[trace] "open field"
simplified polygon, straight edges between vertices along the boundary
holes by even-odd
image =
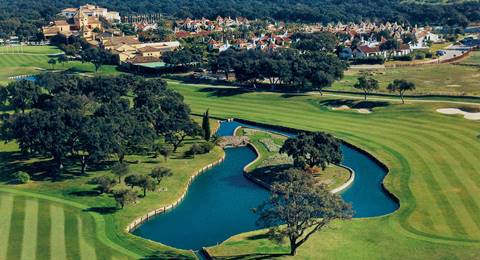
[[[400,199],[400,209],[387,216],[337,223],[325,231],[315,235],[304,247],[299,249],[299,258],[311,259],[315,258],[338,259],[360,258],[369,259],[406,257],[411,258],[458,258],[465,259],[478,257],[480,246],[480,199],[477,195],[480,191],[478,155],[480,151],[480,123],[466,120],[459,116],[448,116],[437,113],[435,109],[442,107],[454,107],[454,104],[420,103],[402,105],[396,102],[376,107],[373,101],[373,114],[359,114],[352,111],[331,111],[323,105],[337,98],[294,94],[246,93],[233,89],[191,85],[170,82],[170,86],[184,95],[194,112],[199,113],[210,107],[211,116],[237,117],[260,122],[310,130],[322,130],[327,131],[370,152],[388,166],[390,171],[384,182],[387,188]],[[284,253],[286,248],[274,245],[258,232],[238,235],[217,247],[209,249],[212,254],[225,257],[242,256],[254,258],[271,253]]]
[[[12,76],[37,74],[45,70],[55,69],[56,70],[68,70],[74,73],[95,73],[94,65],[90,63],[82,63],[78,61],[71,61],[64,64],[56,64],[54,68],[52,68],[48,61],[51,57],[47,56],[49,54],[61,52],[58,48],[51,46],[27,46],[30,53],[18,53],[12,54],[7,52],[9,47],[0,47],[0,84],[5,84],[12,80],[7,79]],[[106,74],[112,74],[119,73],[114,66],[109,65],[105,65],[100,68],[99,73]]]
[[[447,64],[441,64],[439,65],[429,65],[413,67],[393,68],[369,71],[380,83],[380,87],[379,92],[384,93],[388,93],[386,86],[395,79],[406,79],[415,83],[417,89],[406,94],[430,94],[453,95],[471,95],[480,96],[480,86],[478,83],[480,79],[480,68],[466,66]],[[341,80],[334,83],[332,90],[336,90],[357,91],[353,87],[361,71],[355,70],[350,70],[345,73],[345,77]],[[475,52],[469,59],[475,59],[479,52]]]
[[[162,259],[173,257],[179,259],[191,259],[195,257],[191,251],[179,250],[143,239],[125,232],[125,227],[136,218],[150,211],[170,204],[179,198],[193,173],[206,165],[219,159],[223,154],[223,150],[217,147],[208,154],[198,155],[193,159],[184,158],[183,153],[191,147],[191,139],[165,162],[163,158],[155,158],[145,155],[126,156],[125,160],[130,163],[131,173],[147,174],[155,167],[160,165],[172,169],[174,176],[163,179],[160,186],[164,191],[149,192],[145,198],[139,199],[138,203],[128,206],[121,210],[117,210],[115,201],[109,194],[99,195],[95,185],[88,184],[89,180],[95,176],[109,173],[108,166],[111,162],[98,168],[87,169],[88,174],[84,176],[78,176],[79,166],[71,162],[65,165],[66,172],[62,178],[53,180],[48,173],[51,168],[50,161],[42,158],[35,158],[28,160],[22,158],[15,143],[0,143],[0,220],[12,210],[8,205],[3,209],[3,200],[8,200],[20,194],[22,200],[37,200],[40,208],[54,208],[57,217],[63,213],[65,220],[57,219],[54,231],[53,224],[45,224],[37,233],[37,237],[52,236],[51,242],[47,239],[41,242],[42,246],[49,246],[50,251],[45,250],[47,256],[43,257],[43,251],[34,251],[38,259],[49,259],[50,253],[58,250],[62,254],[52,259],[75,259],[79,257],[70,257],[69,254],[86,254],[84,259],[96,259],[78,249],[83,242],[79,242],[82,236],[94,250],[98,259],[109,259],[110,254],[117,259],[128,258],[156,257]],[[17,185],[8,184],[11,174],[23,169],[32,176],[33,181],[27,184]],[[14,241],[23,240],[22,235],[18,239],[10,236],[3,238],[0,231],[0,241],[13,241],[0,244],[0,253],[2,253],[1,245],[6,244],[14,249],[8,249],[8,254],[21,255],[24,250],[21,244],[17,246]],[[82,220],[82,235],[74,232],[74,228],[69,225],[78,225],[78,221],[73,224],[67,223],[67,214],[69,222],[73,218]],[[11,221],[15,227],[8,229],[24,231],[26,223],[16,219]],[[47,210],[37,213],[44,218],[49,218],[54,214]],[[26,205],[24,211],[21,206],[14,207],[20,211],[19,216],[30,214],[22,212],[31,210]],[[65,239],[69,242],[60,242],[57,236],[62,234],[63,229]],[[212,120],[211,126],[216,128],[217,122]],[[51,227],[49,231],[44,231],[45,227]],[[50,207],[51,201],[56,205]],[[124,185],[117,185],[116,189]],[[6,259],[18,259],[15,257]]]

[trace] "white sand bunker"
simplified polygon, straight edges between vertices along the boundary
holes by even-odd
[[[346,105],[342,105],[342,106],[335,107],[331,107],[332,110],[337,110],[342,111],[347,110],[351,110],[351,107],[350,107]],[[373,112],[369,109],[361,108],[363,109],[355,109],[355,111],[359,112],[357,113],[368,114]]]
[[[464,118],[470,120],[480,120],[480,112],[473,113],[471,112],[467,112],[463,110],[456,108],[442,108],[435,110],[440,113],[450,115],[454,115],[459,114],[464,115]]]

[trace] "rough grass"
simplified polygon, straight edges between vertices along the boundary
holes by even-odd
[[[210,107],[211,116],[238,117],[259,122],[310,130],[320,130],[327,131],[370,152],[388,166],[390,171],[384,182],[387,188],[400,199],[400,209],[387,216],[355,220],[339,223],[316,235],[298,252],[300,258],[312,259],[325,258],[349,259],[394,258],[404,257],[413,258],[476,258],[480,247],[480,199],[477,195],[480,191],[480,165],[477,158],[480,153],[480,127],[477,122],[468,121],[459,116],[446,116],[438,113],[434,110],[447,104],[418,103],[403,105],[395,103],[377,108],[373,114],[359,114],[346,111],[330,111],[319,106],[320,102],[335,98],[303,95],[298,96],[266,93],[253,93],[239,94],[235,91],[218,95],[215,89],[171,82],[171,86],[184,95],[194,112],[199,113]],[[217,247],[211,248],[210,252],[217,256],[257,256],[266,253],[283,253],[283,249],[273,245],[257,232],[237,236]]]
[[[476,52],[472,52],[468,58],[461,61],[460,64],[474,65],[479,66],[480,66],[480,51],[474,51]]]
[[[396,79],[406,79],[416,84],[416,90],[405,94],[429,94],[452,95],[469,95],[480,96],[480,86],[478,83],[480,79],[480,68],[466,66],[447,64],[441,64],[439,65],[429,65],[413,67],[392,68],[370,71],[380,84],[379,92],[388,94],[387,85]],[[353,88],[361,71],[355,70],[349,70],[343,79],[334,83],[332,90],[359,91]],[[471,59],[475,59],[476,56],[472,56]]]

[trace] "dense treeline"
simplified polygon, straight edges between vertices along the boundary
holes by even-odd
[[[290,0],[280,1],[268,0],[264,1],[254,0],[207,1],[193,0],[167,0],[163,1],[155,0],[140,0],[136,1],[116,0],[99,0],[95,3],[113,10],[120,11],[122,15],[134,14],[161,13],[178,18],[191,17],[203,17],[214,18],[218,15],[235,17],[244,16],[251,19],[268,17],[281,20],[312,22],[333,22],[340,21],[344,22],[370,20],[408,22],[412,24],[440,24],[465,26],[469,22],[480,22],[480,2],[476,1],[451,4],[434,5],[411,3],[406,3],[399,0],[346,0],[342,1],[334,0]],[[35,35],[35,27],[51,20],[62,8],[84,4],[90,1],[78,0],[64,0],[60,1],[38,0],[6,0],[0,2],[0,37],[14,33],[18,35]]]
[[[144,154],[159,153],[163,155],[176,151],[187,136],[202,136],[203,132],[199,125],[191,120],[189,107],[184,103],[181,95],[167,88],[163,80],[146,80],[142,78],[126,75],[115,77],[100,76],[89,78],[50,73],[41,75],[35,82],[25,80],[13,82],[7,86],[0,88],[0,101],[18,112],[8,116],[3,122],[1,130],[3,140],[15,140],[24,154],[28,156],[46,156],[52,158],[54,173],[60,174],[66,162],[74,162],[80,166],[82,175],[86,171],[87,165],[95,165],[107,159],[114,158],[123,163],[125,156],[131,154]]]
[[[231,49],[220,53],[217,56],[209,57],[209,68],[213,73],[223,72],[227,80],[229,80],[229,74],[233,72],[237,81],[246,85],[256,87],[256,83],[263,83],[267,82],[272,88],[277,87],[283,87],[294,88],[298,90],[308,90],[313,89],[321,91],[326,87],[330,87],[333,82],[343,77],[343,72],[347,69],[347,64],[339,59],[332,51],[336,45],[336,37],[329,33],[314,33],[316,34],[294,35],[294,38],[301,38],[302,40],[295,43],[293,48],[278,49],[274,51],[250,50],[235,51]]]

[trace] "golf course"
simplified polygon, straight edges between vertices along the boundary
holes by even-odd
[[[351,252],[363,252],[365,258],[386,258],[398,254],[414,256],[418,258],[431,256],[433,249],[437,257],[470,258],[477,252],[480,240],[479,218],[480,202],[475,195],[480,187],[478,156],[480,127],[477,122],[470,121],[458,116],[448,116],[437,113],[435,109],[446,105],[433,103],[409,103],[402,105],[397,102],[368,101],[374,107],[371,114],[360,114],[353,111],[331,111],[326,105],[334,99],[337,104],[349,100],[306,95],[262,93],[243,93],[237,89],[189,85],[171,82],[169,86],[183,94],[195,113],[209,108],[212,114],[221,117],[235,117],[270,124],[308,130],[320,130],[327,131],[369,152],[388,166],[390,171],[384,183],[387,189],[400,198],[400,209],[387,216],[368,219],[357,219],[347,222],[338,223],[341,228],[334,227],[314,236],[298,254],[308,259],[316,256],[342,258],[352,257]],[[286,252],[287,248],[278,247],[256,232],[237,236],[217,247],[210,248],[208,252],[215,256],[256,255]],[[323,247],[320,253],[314,247]],[[373,250],[359,250],[367,247]],[[346,247],[350,250],[338,250]],[[378,252],[385,254],[379,257]]]
[[[369,96],[364,102],[362,95],[326,93],[322,96],[316,93],[292,93],[256,92],[229,86],[187,83],[168,79],[168,87],[180,93],[195,115],[202,114],[208,109],[212,118],[237,118],[270,125],[312,131],[325,131],[369,153],[389,169],[383,183],[386,190],[399,200],[400,207],[396,211],[382,216],[334,222],[323,230],[314,234],[298,251],[298,259],[387,259],[403,256],[419,259],[477,259],[480,245],[480,166],[478,162],[480,151],[480,121],[466,119],[461,115],[438,114],[437,109],[454,108],[480,113],[480,102],[475,98],[407,98],[403,105],[398,97]],[[0,259],[192,259],[196,257],[193,251],[178,249],[139,237],[124,230],[131,222],[153,210],[167,206],[177,201],[188,188],[192,174],[218,160],[226,153],[218,146],[208,153],[185,159],[184,155],[199,139],[187,138],[182,146],[167,159],[148,155],[127,155],[125,159],[129,164],[132,172],[148,175],[157,164],[173,170],[173,176],[164,179],[156,192],[151,192],[138,202],[119,210],[111,194],[99,193],[90,181],[95,177],[109,174],[112,161],[90,169],[86,175],[77,175],[80,165],[66,162],[63,178],[53,179],[49,173],[52,166],[49,158],[38,156],[26,159],[14,141],[0,142]],[[385,85],[393,79],[408,76],[418,85],[415,94],[438,93],[479,96],[478,83],[479,68],[475,66],[444,64],[417,68],[399,68],[376,74],[381,85],[380,92],[386,92]],[[44,70],[66,70],[70,72],[94,74],[93,64],[74,61],[52,67],[48,64],[49,55],[58,53],[58,49],[46,46],[36,47],[13,54],[0,48],[0,84],[11,82],[13,76],[37,74]],[[257,259],[275,256],[288,258],[289,244],[276,244],[269,240],[265,229],[234,235],[224,242],[205,249],[215,259]],[[278,147],[283,141],[281,136],[258,134],[251,137],[263,156],[252,168],[262,164],[264,159],[274,155],[260,140],[269,137]],[[334,83],[333,90],[350,90],[358,72],[348,72],[345,78]],[[348,178],[348,174],[341,168],[328,168],[328,172],[337,179],[327,180],[337,186]],[[17,171],[26,171],[32,178],[27,184],[12,184],[9,180]],[[104,65],[97,74],[119,74],[115,67]],[[478,52],[464,62],[478,64]],[[9,106],[0,107],[1,112],[13,113]],[[218,126],[217,120],[211,119],[212,130]],[[336,109],[346,105],[353,109]],[[192,116],[198,123],[201,117]],[[122,188],[127,185],[120,182]]]

